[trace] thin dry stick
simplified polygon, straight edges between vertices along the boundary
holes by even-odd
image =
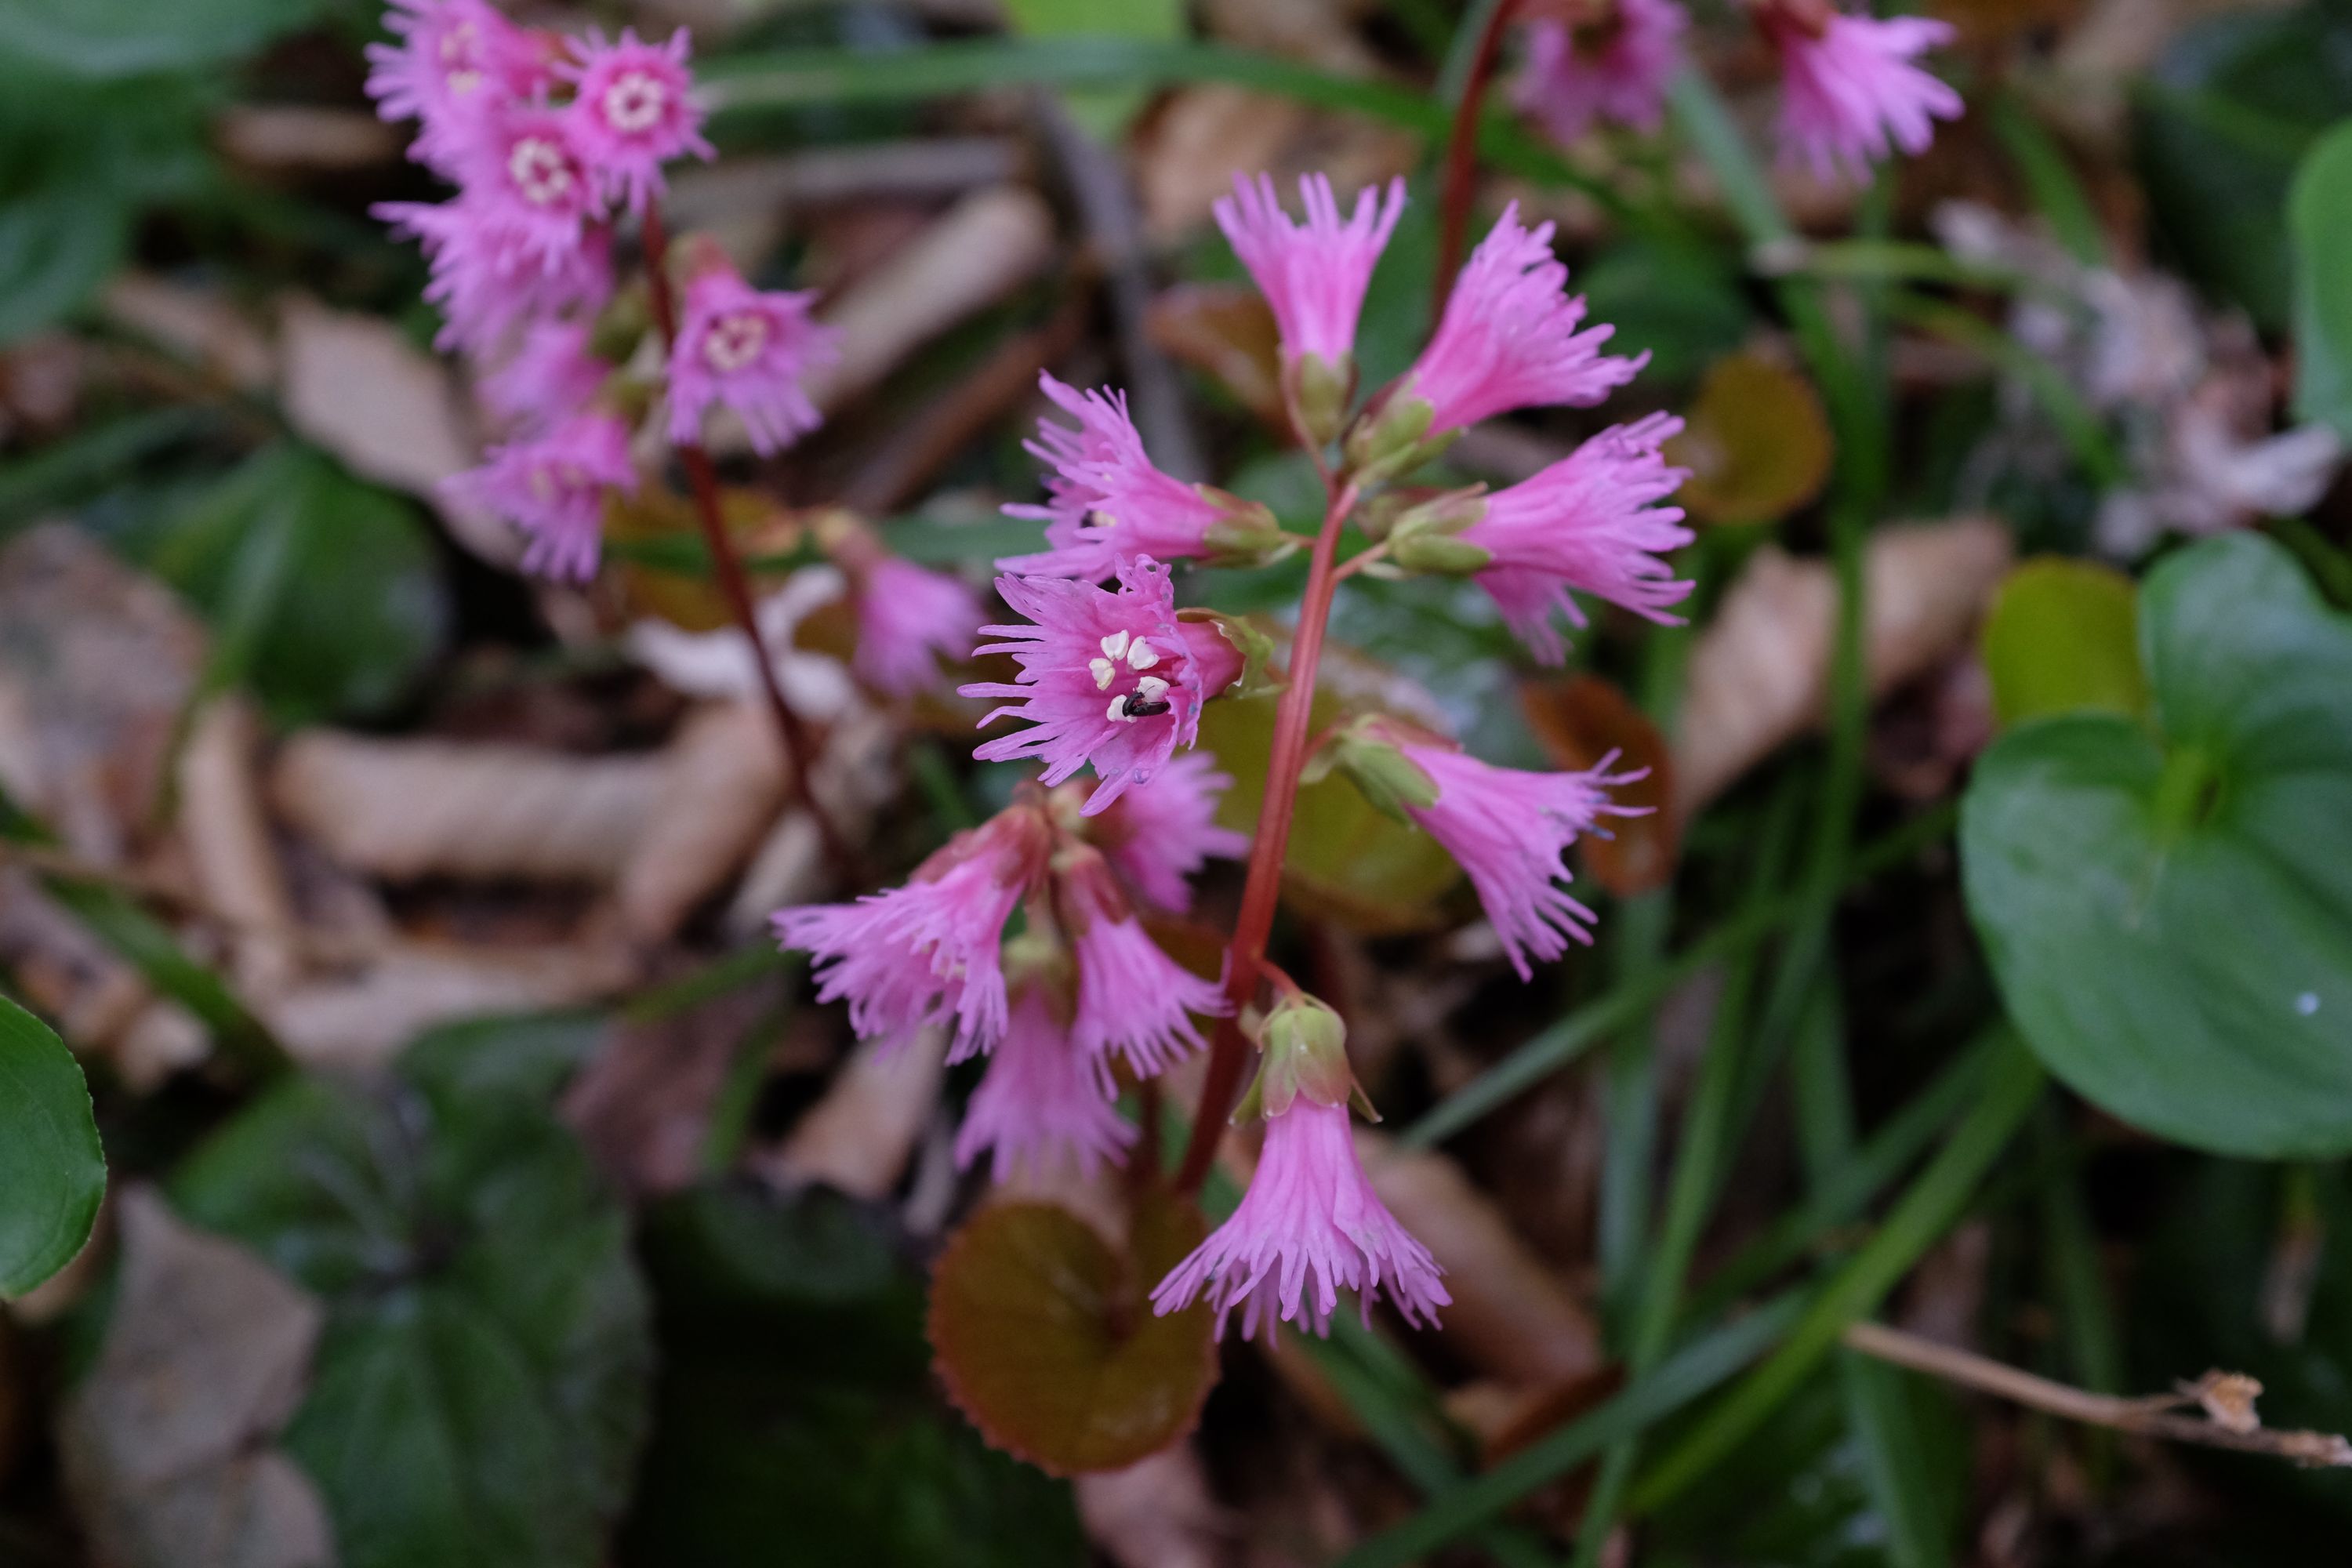
[[[852,885],[861,880],[857,856],[812,788],[814,742],[807,726],[789,703],[777,679],[772,656],[759,625],[748,575],[724,521],[716,473],[707,451],[698,444],[678,444],[676,448],[689,482],[697,515],[721,592],[737,625],[749,642],[763,695],[778,730],[791,795],[808,811],[835,875]],[[643,244],[654,316],[666,351],[675,343],[676,321],[667,255],[667,238],[657,205],[649,205],[643,218]]]
[[[2095,1394],[2038,1376],[1991,1359],[1873,1322],[1857,1321],[1842,1336],[1846,1346],[1863,1353],[2067,1419],[2135,1434],[2284,1458],[2305,1467],[2352,1467],[2352,1442],[2338,1434],[2263,1429],[2252,1414],[2252,1394],[2259,1387],[2236,1374],[2211,1373],[2174,1394],[2133,1398]],[[2181,1408],[2200,1405],[2221,1414],[2226,1420],[2180,1414]]]

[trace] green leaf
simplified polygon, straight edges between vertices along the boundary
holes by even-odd
[[[13,1002],[0,995],[0,1300],[23,1295],[70,1262],[88,1240],[106,1189],[106,1169],[88,1089],[78,1064],[54,1031]]]
[[[2303,418],[2323,422],[2352,440],[2352,121],[2338,125],[2306,154],[2294,178],[2289,200],[2289,227],[2293,250],[2295,366],[2294,410]]]
[[[648,1410],[653,1352],[646,1294],[630,1251],[628,1218],[546,1103],[561,1064],[584,1049],[593,1024],[577,1020],[526,1020],[439,1032],[410,1049],[394,1081],[367,1094],[308,1079],[288,1082],[250,1107],[189,1158],[173,1182],[174,1204],[194,1221],[242,1240],[327,1301],[331,1315],[310,1394],[287,1432],[286,1446],[327,1497],[346,1568],[593,1568],[625,1494]]]
[[[2046,556],[2025,562],[2005,578],[1982,631],[1981,654],[1990,677],[1996,716],[2005,727],[2046,715],[2091,710],[2137,717],[2147,712],[2149,700],[2137,647],[2137,589],[2127,576],[2103,563]]]
[[[1170,43],[1183,37],[1186,20],[1185,0],[1006,0],[1004,10],[1014,32],[1034,37],[1106,37]],[[1129,87],[1069,93],[1066,99],[1076,121],[1097,137],[1108,139],[1119,133],[1149,98],[1148,87]]]
[[[2168,559],[2149,576],[2141,596],[2140,654],[2154,700],[2154,731],[2118,716],[2081,714],[2036,721],[2006,735],[1980,759],[1964,803],[1961,837],[1967,900],[2011,1016],[2054,1074],[2114,1114],[2160,1135],[2206,1150],[2270,1158],[2352,1152],[2352,618],[2330,611],[2284,550],[2260,535],[2240,534],[2200,543]]]
[[[1610,345],[1616,353],[1648,352],[1652,356],[1647,374],[1673,382],[1689,381],[1714,361],[1738,349],[1749,331],[1753,312],[1740,291],[1738,273],[1712,248],[1685,240],[1633,239],[1609,247],[1573,279],[1574,286],[1586,296],[1592,321],[1611,322],[1616,330]]]
[[[275,37],[339,6],[341,0],[175,0],[159,6],[149,0],[13,0],[0,10],[0,56],[31,68],[91,79],[126,78],[158,72],[190,70],[239,59]]]

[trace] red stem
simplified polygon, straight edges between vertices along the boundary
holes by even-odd
[[[1433,287],[1432,321],[1442,313],[1463,258],[1475,186],[1476,134],[1482,103],[1499,55],[1504,28],[1517,7],[1516,0],[1501,0],[1491,12],[1476,43],[1470,68],[1455,107],[1446,150],[1438,255]]]
[[[1250,1047],[1239,1026],[1240,1011],[1255,998],[1275,914],[1299,779],[1309,753],[1308,732],[1319,658],[1338,579],[1334,567],[1339,534],[1357,498],[1352,485],[1332,496],[1314,547],[1284,692],[1276,717],[1265,794],[1248,866],[1243,900],[1228,951],[1225,994],[1229,1014],[1220,1021],[1175,1189],[1183,1195],[1197,1193],[1207,1173],[1241,1087]]]
[[[789,703],[777,679],[772,651],[760,627],[748,574],[725,522],[716,471],[706,450],[698,444],[676,444],[676,450],[687,475],[699,525],[723,598],[751,650],[753,663],[784,754],[783,764],[789,792],[811,816],[828,861],[843,882],[855,886],[862,879],[856,855],[812,788],[810,771],[816,752],[808,726]],[[668,241],[657,205],[649,205],[643,218],[643,243],[654,318],[666,352],[675,343],[676,318],[667,264]]]

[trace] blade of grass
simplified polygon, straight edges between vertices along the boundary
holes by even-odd
[[[2057,239],[2076,260],[2086,266],[2105,266],[2109,258],[2105,234],[2087,195],[2056,142],[2026,108],[2012,89],[1997,92],[1991,107],[1991,128],[2026,186],[2027,193]]]
[[[2000,329],[1958,305],[1905,291],[1893,295],[1889,306],[1898,319],[1981,355],[1997,368],[2021,381],[2042,405],[2077,461],[2094,480],[2105,488],[2121,483],[2126,477],[2125,468],[2096,413],[2084,402],[2055,366]]]

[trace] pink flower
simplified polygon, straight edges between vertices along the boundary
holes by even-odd
[[[494,511],[522,528],[532,538],[520,563],[526,572],[565,581],[586,581],[594,575],[599,560],[602,521],[607,488],[634,494],[639,479],[630,456],[627,426],[608,415],[584,414],[572,416],[542,436],[514,441],[490,450],[484,464],[447,481],[458,497]]]
[[[1090,836],[1133,892],[1158,908],[1178,914],[1188,910],[1192,900],[1189,881],[1210,857],[1238,858],[1248,851],[1249,837],[1215,824],[1218,798],[1234,783],[1205,752],[1192,752],[1174,756],[1149,782],[1129,787],[1110,808],[1097,816]]]
[[[592,28],[586,42],[572,43],[579,61],[556,68],[575,85],[575,98],[566,112],[604,199],[636,214],[663,189],[660,163],[688,153],[709,161],[716,153],[699,132],[704,114],[693,100],[688,32],[680,26],[665,47],[640,42],[632,28],[625,28],[615,43]]]
[[[857,594],[858,637],[853,667],[858,676],[876,689],[895,697],[908,697],[940,683],[940,657],[957,661],[970,656],[984,616],[978,596],[959,579],[886,555],[863,573]]]
[[[491,205],[465,195],[443,205],[385,203],[372,207],[373,214],[418,238],[433,269],[424,297],[441,310],[446,323],[436,342],[442,347],[461,346],[478,353],[494,353],[524,321],[576,308],[599,309],[612,291],[609,237],[602,228],[591,230],[551,268],[529,228]]]
[[[1455,537],[1491,552],[1493,563],[1477,574],[1477,582],[1494,596],[1510,626],[1544,663],[1561,664],[1566,649],[1551,621],[1556,610],[1580,628],[1587,623],[1569,593],[1579,589],[1664,624],[1675,620],[1666,610],[1687,596],[1694,584],[1676,578],[1662,555],[1692,541],[1680,508],[1653,505],[1675,491],[1688,471],[1667,466],[1658,452],[1662,443],[1682,428],[1681,419],[1661,414],[1604,431],[1529,479],[1485,499],[1483,515]]]
[[[1078,981],[1073,1037],[1079,1049],[1097,1058],[1121,1052],[1139,1077],[1154,1076],[1203,1043],[1189,1015],[1219,1016],[1227,1010],[1220,986],[1181,967],[1152,941],[1132,912],[1100,851],[1079,845],[1058,855],[1054,873],[1057,911],[1076,950]]]
[[[1082,393],[1043,372],[1039,382],[1047,397],[1079,421],[1076,430],[1041,418],[1038,437],[1025,449],[1057,471],[1045,481],[1050,500],[1045,505],[1006,505],[1006,515],[1046,521],[1049,552],[999,561],[1001,569],[1024,575],[1067,577],[1097,582],[1114,574],[1123,560],[1140,555],[1158,560],[1181,559],[1207,553],[1206,534],[1223,511],[1195,487],[1164,473],[1152,464],[1129,416],[1123,393],[1102,390]]]
[[[1373,1300],[1383,1286],[1407,1321],[1435,1326],[1437,1308],[1451,1301],[1432,1256],[1397,1221],[1376,1194],[1357,1156],[1347,1104],[1325,1104],[1302,1094],[1283,1113],[1268,1118],[1263,1152],[1249,1187],[1233,1215],[1160,1283],[1153,1293],[1154,1310],[1162,1315],[1181,1310],[1204,1293],[1219,1317],[1220,1338],[1234,1308],[1243,1309],[1244,1338],[1254,1338],[1262,1323],[1272,1336],[1278,1319],[1326,1334],[1341,1288],[1356,1291],[1367,1324]]]
[[[1142,556],[1120,565],[1116,593],[1070,579],[1000,577],[996,586],[1008,605],[1034,624],[983,626],[982,634],[1006,639],[978,647],[976,654],[1010,653],[1021,668],[1015,683],[979,682],[961,687],[961,695],[1008,700],[981,720],[982,728],[1007,715],[1027,721],[1032,728],[987,742],[973,753],[985,762],[1038,758],[1046,764],[1041,782],[1052,788],[1090,763],[1100,781],[1083,808],[1083,815],[1099,814],[1131,786],[1150,782],[1179,748],[1194,744],[1202,703],[1240,677],[1243,660],[1213,626],[1177,621],[1168,568]]]
[[[1596,26],[1576,28],[1558,19],[1538,20],[1528,29],[1528,65],[1514,93],[1518,107],[1538,121],[1550,137],[1564,145],[1578,142],[1599,118],[1647,132],[1660,124],[1667,84],[1680,56],[1679,38],[1689,24],[1687,15],[1674,0],[1617,0],[1608,18]]]
[[[955,1018],[954,1059],[989,1049],[1007,1030],[1007,997],[999,946],[1003,922],[1040,876],[1051,833],[1034,809],[1017,805],[960,835],[919,867],[908,884],[845,904],[799,906],[778,911],[772,923],[782,947],[814,952],[823,1003],[847,998],[852,1025],[860,1037],[902,1038],[927,1024]]]
[[[571,120],[562,112],[541,106],[501,105],[488,110],[461,156],[460,181],[467,201],[495,216],[546,271],[556,272],[581,245],[584,225],[596,207],[596,195],[584,151],[577,144]]]
[[[991,1179],[1002,1184],[1024,1160],[1034,1165],[1069,1165],[1088,1177],[1104,1165],[1118,1163],[1139,1134],[1117,1111],[1115,1089],[1103,1059],[1076,1047],[1066,1024],[1057,1020],[1045,986],[1034,984],[1019,987],[1013,994],[1004,1034],[991,1054],[985,1074],[971,1098],[953,1148],[959,1168],[969,1168],[983,1151],[992,1151]]]
[[[802,387],[807,372],[835,358],[835,332],[812,321],[813,292],[759,292],[724,265],[707,270],[689,283],[669,363],[670,437],[677,445],[698,444],[702,416],[712,403],[724,404],[741,416],[756,452],[771,456],[821,423],[822,417]]]
[[[1632,359],[1605,355],[1599,349],[1614,331],[1606,325],[1576,331],[1587,310],[1583,299],[1564,294],[1569,271],[1550,251],[1551,223],[1523,228],[1513,203],[1457,276],[1435,332],[1395,395],[1425,401],[1433,409],[1426,434],[1435,437],[1517,408],[1555,405],[1591,406],[1633,378],[1648,360],[1647,353]]]
[[[1260,174],[1254,182],[1235,174],[1234,194],[1213,204],[1215,219],[1273,310],[1286,357],[1318,356],[1335,368],[1350,357],[1362,301],[1375,266],[1398,221],[1405,200],[1405,181],[1395,178],[1383,195],[1370,186],[1359,193],[1351,216],[1342,222],[1328,176],[1318,174],[1300,177],[1300,191],[1307,219],[1296,225],[1280,207],[1271,177]]]
[[[445,173],[452,173],[485,108],[529,98],[548,82],[548,50],[541,37],[515,26],[484,0],[393,0],[383,26],[402,41],[398,45],[371,44],[364,52],[372,66],[364,87],[385,121],[416,120],[421,129],[411,154]]]
[[[1580,833],[1597,830],[1601,815],[1642,816],[1647,808],[1620,806],[1608,799],[1605,789],[1639,780],[1647,770],[1610,775],[1614,752],[1589,771],[1545,773],[1495,767],[1444,746],[1406,742],[1397,748],[1434,783],[1438,797],[1427,807],[1403,803],[1408,815],[1444,847],[1468,876],[1519,977],[1532,979],[1530,957],[1549,963],[1561,956],[1570,939],[1589,943],[1593,913],[1557,885],[1571,879],[1560,858]]]
[[[1780,123],[1786,158],[1804,163],[1823,183],[1836,182],[1842,172],[1858,183],[1868,181],[1874,161],[1890,156],[1895,148],[1916,157],[1931,144],[1934,120],[1958,118],[1963,100],[1950,86],[1912,63],[1917,56],[1953,38],[1954,28],[1941,21],[1908,16],[1880,19],[1833,13],[1818,35],[1776,8],[1763,13],[1766,29],[1780,48],[1784,77],[1784,101]]]
[[[541,431],[583,408],[600,391],[614,367],[590,351],[591,325],[583,321],[540,320],[526,328],[521,342],[501,367],[476,382],[476,388],[484,405],[507,424],[527,431]]]

